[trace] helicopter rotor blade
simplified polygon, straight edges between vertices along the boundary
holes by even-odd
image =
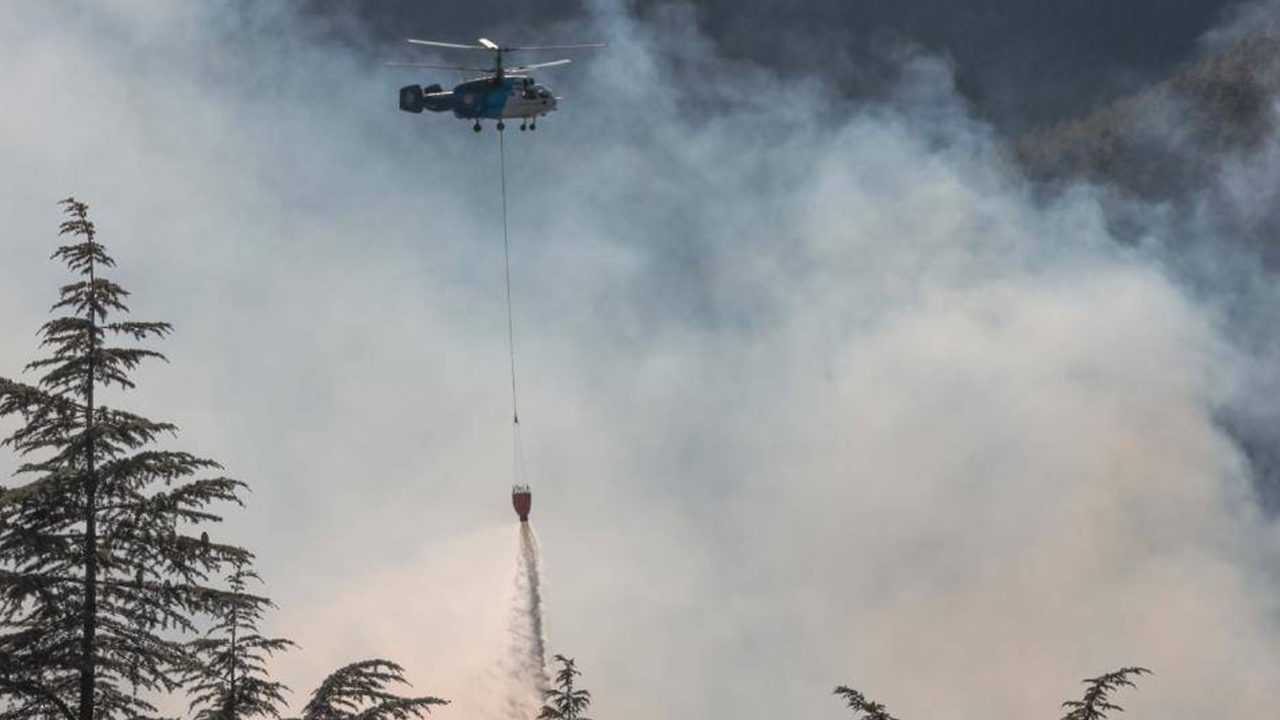
[[[536,46],[512,46],[500,48],[505,51],[533,51],[556,50],[572,49],[595,48],[601,48],[606,47],[606,44],[600,43],[589,43],[585,44],[556,45]]]
[[[490,48],[484,45],[471,45],[425,40],[411,38],[407,38],[406,41],[411,44],[458,49],[472,49],[489,50]]]
[[[452,70],[482,72],[491,72],[492,68],[485,68],[461,66],[440,65],[432,64],[405,62],[387,62],[383,65],[390,67],[399,67],[422,68],[445,70]]]
[[[538,69],[564,65],[572,63],[571,59],[562,59],[554,61],[505,68],[505,72],[512,73],[518,73]]]
[[[499,45],[486,38],[479,38],[478,41],[482,47],[491,50],[497,50],[502,49]]]

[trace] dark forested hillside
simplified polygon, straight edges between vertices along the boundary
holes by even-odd
[[[1276,119],[1271,103],[1280,84],[1280,27],[1244,37],[1183,67],[1168,80],[1140,94],[1117,101],[1085,117],[1064,122],[1024,137],[1015,147],[1019,159],[1035,179],[1085,180],[1113,184],[1147,199],[1179,198],[1204,186],[1224,158],[1256,147],[1268,137]]]

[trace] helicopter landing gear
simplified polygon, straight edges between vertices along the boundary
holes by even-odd
[[[475,133],[479,133],[482,131],[482,127],[478,120],[476,121],[472,128]]]
[[[505,125],[503,121],[499,120],[496,125],[496,129],[500,132],[504,130],[505,129]]]
[[[534,121],[530,123],[529,128],[530,131],[536,131],[537,126],[536,124],[536,120],[534,120]]]
[[[520,130],[522,131],[526,131],[527,129],[527,122],[523,122],[520,126]]]

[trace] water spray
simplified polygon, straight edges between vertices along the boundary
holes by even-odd
[[[513,488],[512,497],[513,506],[520,519],[518,564],[515,582],[515,595],[509,628],[510,648],[505,664],[509,687],[506,706],[506,717],[512,720],[527,720],[536,716],[550,682],[546,667],[546,644],[543,627],[543,602],[541,584],[541,566],[537,538],[528,519],[531,508],[531,492],[527,485],[518,485]]]

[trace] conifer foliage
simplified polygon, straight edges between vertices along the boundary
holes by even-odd
[[[538,717],[541,720],[590,720],[581,714],[589,708],[592,696],[588,690],[575,688],[575,678],[583,674],[577,668],[574,659],[557,654],[554,658],[561,666],[556,674],[555,687],[546,691],[546,703],[542,708]]]
[[[1081,700],[1064,701],[1062,707],[1069,711],[1062,720],[1105,720],[1110,712],[1123,712],[1123,708],[1110,701],[1110,694],[1123,687],[1136,687],[1131,678],[1152,673],[1144,667],[1127,667],[1097,677],[1084,680],[1086,691]]]
[[[271,680],[265,663],[271,656],[295,646],[289,639],[262,637],[257,626],[265,610],[275,605],[268,599],[248,593],[249,582],[262,582],[245,560],[237,560],[227,580],[229,588],[220,598],[215,611],[215,622],[202,637],[192,641],[190,647],[197,661],[189,677],[190,709],[196,712],[193,720],[236,720],[240,718],[279,717],[287,686]]]
[[[237,500],[240,482],[224,477],[201,477],[219,471],[216,462],[156,445],[177,427],[106,405],[134,386],[131,375],[142,362],[164,356],[135,344],[169,334],[168,323],[125,321],[127,291],[101,274],[116,265],[98,239],[85,204],[70,198],[61,203],[66,216],[59,235],[68,240],[52,254],[73,274],[39,334],[44,355],[25,367],[38,378],[31,385],[0,377],[0,416],[20,419],[20,426],[2,442],[23,459],[16,472],[17,486],[0,491],[0,720],[146,718],[157,712],[145,697],[177,688],[190,662],[188,649],[176,636],[194,630],[193,618],[213,608],[221,596],[205,582],[230,563],[247,561],[248,553],[237,547],[211,542],[201,527],[219,520],[212,506]]]
[[[857,690],[843,685],[834,689],[834,694],[844,699],[847,705],[853,712],[855,718],[861,718],[865,720],[897,720],[887,710],[884,705],[870,700]]]
[[[404,720],[423,717],[434,706],[448,704],[445,700],[431,696],[417,697],[398,696],[387,688],[392,685],[409,685],[403,675],[403,668],[395,663],[380,658],[353,663],[337,670],[327,677],[314,692],[304,711],[301,720],[345,720],[355,718],[362,720]]]

